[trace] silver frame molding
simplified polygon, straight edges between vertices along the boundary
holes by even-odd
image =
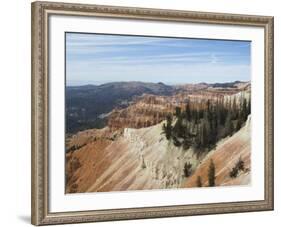
[[[120,220],[182,216],[227,213],[273,210],[274,205],[273,144],[273,125],[274,121],[273,110],[273,82],[274,78],[273,71],[273,17],[217,13],[184,11],[123,7],[45,2],[34,2],[32,5],[32,171],[32,224],[37,225],[75,223]],[[48,129],[49,125],[48,121],[49,97],[48,82],[49,78],[48,73],[48,17],[55,14],[60,15],[89,16],[134,19],[183,22],[189,22],[209,24],[219,24],[249,26],[255,26],[264,28],[265,34],[264,38],[265,46],[264,52],[265,56],[265,68],[264,77],[265,99],[264,107],[265,117],[265,133],[264,137],[265,143],[264,151],[265,159],[264,171],[265,175],[265,182],[264,187],[265,191],[264,200],[256,201],[188,205],[140,208],[80,211],[76,212],[67,212],[49,213],[48,164]]]

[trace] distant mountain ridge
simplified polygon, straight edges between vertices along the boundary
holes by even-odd
[[[67,88],[72,89],[80,89],[78,88],[87,89],[99,89],[112,87],[122,89],[120,88],[127,89],[134,88],[143,87],[154,90],[156,89],[157,90],[160,88],[166,88],[170,89],[174,86],[168,85],[167,85],[161,82],[155,83],[149,82],[131,81],[126,82],[121,81],[119,82],[111,82],[98,85],[91,84],[76,86],[67,86]]]
[[[66,133],[75,133],[86,129],[95,128],[102,128],[107,125],[105,116],[114,109],[122,109],[127,107],[134,102],[133,100],[145,94],[160,96],[171,96],[181,92],[188,92],[196,90],[202,90],[212,88],[216,89],[219,88],[238,88],[241,84],[245,85],[250,83],[238,81],[225,83],[218,83],[210,84],[206,83],[175,85],[167,85],[161,82],[156,83],[133,81],[128,82],[113,82],[97,85],[67,86],[66,89]]]
[[[111,86],[113,85],[121,87],[128,86],[128,87],[133,86],[139,86],[156,87],[160,85],[161,86],[170,87],[174,87],[178,85],[169,85],[162,82],[150,82],[132,81],[120,81],[116,82],[111,82],[103,83],[98,85],[94,84],[76,85],[67,85],[66,88],[69,89],[81,89],[79,88],[89,89],[96,88],[101,87],[99,88]],[[218,86],[225,87],[232,87],[238,84],[245,83],[251,83],[248,81],[241,81],[237,80],[237,81],[224,82],[216,83],[209,83],[205,82],[193,83],[184,83],[181,85],[203,85],[215,87],[220,87]]]
[[[134,97],[140,96],[144,94],[165,95],[172,95],[176,90],[174,87],[160,83],[129,82],[115,82],[99,85],[94,85],[76,86],[66,87],[66,129],[67,133],[74,133],[78,131],[93,128],[101,128],[105,126],[105,121],[98,116],[112,111],[115,107],[122,108],[128,106]]]

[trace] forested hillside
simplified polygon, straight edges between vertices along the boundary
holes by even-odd
[[[167,116],[166,123],[163,124],[163,132],[165,133],[167,140],[172,140],[175,146],[181,146],[186,150],[192,147],[198,153],[213,149],[218,141],[227,136],[230,136],[237,131],[244,125],[251,110],[251,100],[242,97],[237,101],[236,98],[225,101],[224,99],[213,101],[209,100],[196,103],[188,101],[183,111],[180,107],[175,107],[175,114]]]

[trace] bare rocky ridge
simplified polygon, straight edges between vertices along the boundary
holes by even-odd
[[[90,192],[101,191],[116,191],[129,190],[167,188],[181,187],[184,179],[182,170],[185,162],[189,161],[193,163],[195,167],[198,163],[194,153],[190,150],[184,152],[165,139],[165,135],[161,135],[162,129],[162,123],[153,126],[140,129],[124,129],[124,133],[114,141],[107,140],[101,141],[95,141],[80,149],[68,155],[73,159],[77,158],[81,162],[81,166],[73,176],[77,179],[72,183],[79,185],[76,192],[81,192],[86,191]],[[94,176],[95,180],[91,180]],[[92,135],[88,134],[89,138]]]
[[[161,123],[150,127],[139,129],[125,129],[123,134],[113,141],[109,138],[93,141],[67,156],[69,160],[79,160],[80,165],[72,177],[71,184],[68,185],[67,192],[84,192],[113,191],[169,188],[192,187],[196,187],[196,182],[197,176],[202,176],[203,187],[208,185],[207,177],[210,158],[213,159],[216,165],[216,185],[235,185],[248,184],[250,180],[250,118],[245,126],[232,136],[221,141],[216,148],[209,152],[209,154],[205,157],[198,158],[191,149],[185,151],[180,148],[175,147],[172,143],[166,140],[164,135],[161,135]],[[247,171],[240,173],[238,177],[233,179],[229,175],[231,168],[240,157],[244,159]],[[190,162],[195,173],[189,178],[184,177],[183,173],[184,163]],[[93,135],[90,130],[84,137],[91,138]]]

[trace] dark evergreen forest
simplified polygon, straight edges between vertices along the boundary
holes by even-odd
[[[231,135],[239,130],[245,123],[251,111],[251,99],[241,98],[238,102],[235,98],[231,100],[225,101],[223,99],[214,101],[208,100],[197,103],[193,103],[190,101],[186,103],[185,108],[176,107],[173,115],[168,115],[166,118],[166,123],[163,124],[163,131],[167,139],[173,142],[174,146],[181,147],[186,150],[192,147],[198,153],[211,150],[215,147],[217,142],[221,139]]]

